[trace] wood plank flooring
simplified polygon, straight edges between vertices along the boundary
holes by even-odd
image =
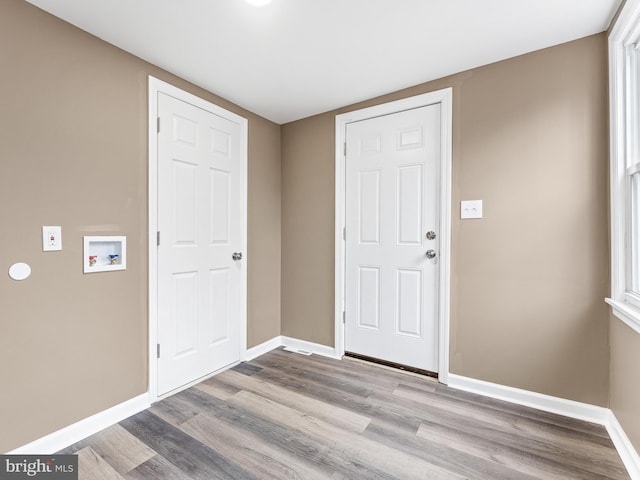
[[[59,453],[78,453],[80,478],[85,480],[288,479],[322,480],[329,479],[477,479],[506,480],[629,479],[628,475],[604,427],[451,389],[434,380],[353,360],[340,361],[316,356],[305,356],[278,349],[155,404],[150,408]]]

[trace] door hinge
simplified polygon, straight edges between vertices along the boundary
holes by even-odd
[[[345,141],[344,146],[344,155],[346,158],[347,154],[347,144]]]
[[[157,231],[157,246],[160,246],[160,233],[161,232]]]
[[[157,133],[160,133],[160,117],[157,117]]]
[[[343,323],[346,323],[346,311],[343,311]]]
[[[347,241],[346,240],[346,227],[343,227],[343,240]]]
[[[157,347],[157,357],[159,360],[160,356],[160,345],[158,342]]]

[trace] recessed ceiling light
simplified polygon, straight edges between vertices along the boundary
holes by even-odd
[[[272,1],[270,0],[244,0],[248,3],[255,6],[264,6],[270,3]]]

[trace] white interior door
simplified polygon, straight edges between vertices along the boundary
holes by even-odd
[[[438,201],[440,145],[441,105],[436,104],[351,123],[346,125],[346,195],[345,350],[351,352],[438,373],[438,268],[439,234]],[[431,259],[426,256],[428,250],[436,256]]]
[[[158,228],[159,232],[158,261],[158,331],[159,355],[157,365],[158,395],[162,395],[211,373],[240,359],[241,304],[241,260],[233,260],[234,253],[240,253],[245,226],[241,225],[241,138],[239,125],[222,117],[159,92],[158,97],[158,116],[161,124],[158,136]]]

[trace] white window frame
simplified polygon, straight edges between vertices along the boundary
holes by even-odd
[[[614,314],[638,333],[640,333],[640,296],[630,291],[632,280],[630,275],[633,258],[631,252],[631,176],[638,167],[638,163],[629,168],[628,157],[633,156],[636,160],[640,151],[640,109],[637,104],[640,99],[640,80],[637,66],[640,42],[640,0],[628,0],[609,33],[610,119],[610,176],[611,240],[611,297],[605,300],[611,306]]]

